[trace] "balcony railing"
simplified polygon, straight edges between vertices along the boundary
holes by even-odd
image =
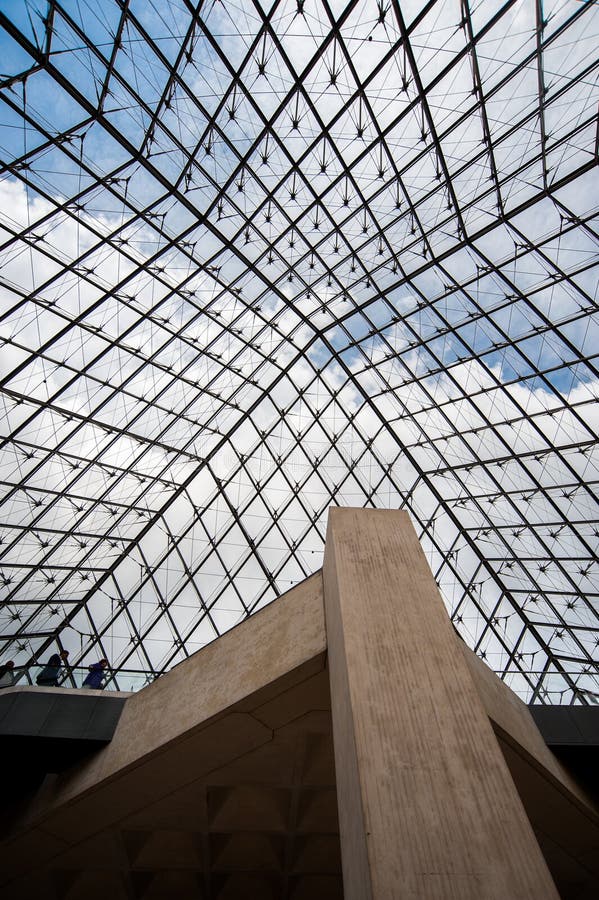
[[[104,671],[101,688],[108,691],[136,692],[154,681],[156,677],[154,674],[132,669],[123,669],[113,670],[108,666]],[[86,677],[90,674],[88,666],[61,666],[57,676],[57,686],[64,688],[81,688]],[[24,686],[28,685],[37,686],[36,681],[46,665],[34,665],[29,667],[17,667],[13,668],[14,682],[12,686]]]

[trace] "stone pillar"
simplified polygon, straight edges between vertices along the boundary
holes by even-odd
[[[396,511],[330,508],[323,573],[345,900],[522,900],[560,900],[483,707],[434,580],[407,513]]]

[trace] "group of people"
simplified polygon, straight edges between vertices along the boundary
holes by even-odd
[[[58,686],[58,680],[62,669],[68,668],[68,651],[64,650],[52,655],[36,679],[36,685],[50,687]],[[82,688],[87,689],[101,689],[103,685],[104,671],[108,666],[108,660],[104,658],[88,666],[89,673],[83,681]],[[0,688],[13,686],[15,682],[14,661],[10,660],[0,665]]]

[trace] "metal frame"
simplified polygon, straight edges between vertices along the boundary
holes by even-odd
[[[154,3],[26,0],[0,15],[6,72],[2,73],[0,259],[3,429],[0,567],[2,655],[26,665],[67,646],[75,663],[106,655],[114,668],[139,668],[155,677],[319,567],[329,504],[405,507],[410,511],[457,629],[471,646],[525,698],[545,702],[587,702],[598,693],[597,351],[597,94],[599,12],[595,3],[430,1],[419,5],[380,0],[229,3]]]

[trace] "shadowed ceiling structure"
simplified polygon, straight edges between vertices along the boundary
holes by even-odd
[[[598,396],[598,3],[575,0],[409,0],[201,2],[142,0],[26,0],[0,3],[0,380],[2,389],[0,553],[1,656],[25,664],[65,647],[73,664],[108,656],[112,666],[159,674],[301,581],[321,566],[327,510],[330,504],[408,509],[456,628],[468,644],[526,700],[591,703],[597,696]]]

